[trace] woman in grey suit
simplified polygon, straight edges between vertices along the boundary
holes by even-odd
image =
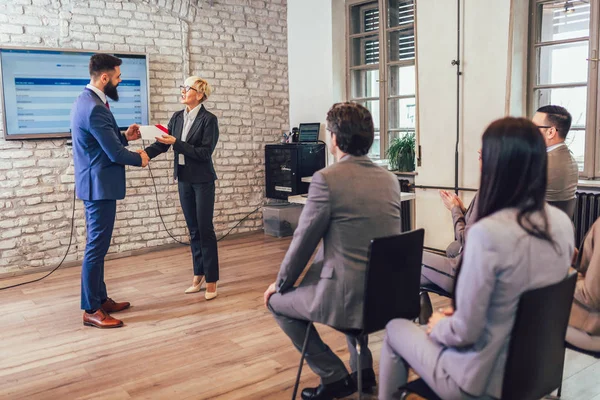
[[[523,118],[505,118],[492,123],[483,135],[481,184],[478,199],[478,220],[471,228],[458,277],[455,298],[455,310],[434,314],[429,321],[428,332],[424,331],[410,321],[397,319],[388,323],[380,361],[380,378],[379,399],[388,400],[407,381],[408,365],[444,400],[500,398],[510,335],[514,323],[519,297],[526,291],[558,282],[566,277],[574,249],[574,236],[572,224],[566,214],[544,202],[547,180],[547,157],[544,141],[536,126]]]

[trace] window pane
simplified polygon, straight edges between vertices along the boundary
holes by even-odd
[[[351,73],[351,98],[379,97],[379,70],[353,70]]]
[[[585,130],[581,129],[571,129],[569,132],[565,141],[572,153],[574,157],[578,164],[579,170],[582,171],[584,166],[585,140]]]
[[[554,84],[587,82],[588,70],[588,52],[589,42],[581,42],[540,47],[537,49],[538,71],[537,84]]]
[[[538,14],[542,17],[538,20],[539,30],[537,38],[544,42],[583,37],[589,37],[590,17],[590,7],[589,0],[583,1],[581,0],[560,1],[538,5]]]
[[[410,133],[415,133],[415,129],[410,129],[406,130],[394,131],[388,132],[388,146],[395,139],[400,138]]]
[[[380,133],[379,131],[375,131],[374,140],[372,145],[367,155],[373,160],[377,160],[381,159],[380,152],[381,143],[380,138]]]
[[[368,154],[369,157],[373,159],[380,159],[380,116],[379,109],[380,105],[379,100],[369,100],[367,101],[358,101],[355,103],[361,104],[367,108],[371,113],[373,120],[375,133],[374,134],[374,141],[372,146]]]
[[[379,42],[378,35],[370,36],[357,38],[353,38],[351,44],[351,66],[355,66],[371,64],[379,64]]]
[[[414,25],[408,25],[407,27],[396,31],[390,32],[388,41],[389,51],[389,61],[411,60],[415,58],[415,46]]]
[[[414,23],[414,0],[389,0],[388,5],[388,27],[392,28],[404,24],[410,23]]]
[[[585,128],[586,120],[587,94],[587,87],[577,87],[575,88],[543,89],[539,89],[534,92],[535,104],[535,109],[547,105],[559,105],[564,107],[572,114],[572,129]]]
[[[415,95],[415,80],[416,76],[415,71],[415,65],[410,66],[391,66],[389,70],[389,92],[391,96]]]
[[[367,3],[351,7],[350,33],[355,34],[379,30],[379,18],[378,1]]]
[[[415,97],[412,98],[398,99],[390,99],[388,103],[389,107],[388,113],[389,117],[389,129],[404,129],[408,128],[415,129],[416,111]]]
[[[371,113],[373,119],[375,132],[380,130],[380,109],[379,111],[380,104],[379,100],[369,100],[367,101],[362,103]]]

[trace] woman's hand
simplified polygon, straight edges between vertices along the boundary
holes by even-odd
[[[444,190],[440,190],[439,193],[445,207],[450,211],[456,206],[457,206],[462,210],[464,211],[464,206],[462,202],[459,197],[455,194]]]
[[[452,315],[454,311],[452,307],[447,308],[443,310],[441,308],[438,312],[434,312],[430,318],[428,322],[427,334],[430,334],[439,321]]]
[[[164,134],[161,136],[156,138],[157,141],[163,144],[172,145],[176,142],[176,138],[174,136],[166,134]]]
[[[449,306],[440,311],[446,316],[452,316],[454,313],[454,308],[451,306]]]

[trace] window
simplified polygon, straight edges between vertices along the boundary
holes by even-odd
[[[377,160],[386,158],[385,153],[391,141],[396,137],[415,132],[416,123],[415,12],[415,0],[347,0],[348,28],[348,60],[347,91],[349,100],[362,104],[370,110],[374,120],[375,130],[375,139],[369,154],[370,158]]]
[[[532,0],[532,13],[531,29],[532,37],[530,51],[530,89],[529,114],[531,115],[541,106],[552,104],[564,106],[571,113],[573,120],[566,142],[579,165],[580,175],[589,178],[600,177],[600,164],[598,160],[600,153],[595,150],[598,140],[596,130],[596,106],[598,99],[598,33],[600,6],[600,0]]]

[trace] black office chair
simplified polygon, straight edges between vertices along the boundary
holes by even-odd
[[[389,237],[373,239],[369,248],[368,263],[366,268],[363,313],[363,325],[361,329],[347,329],[331,327],[343,333],[356,337],[358,354],[357,361],[357,376],[359,395],[361,400],[362,388],[362,369],[360,363],[360,356],[361,348],[367,335],[385,329],[386,324],[391,320],[397,318],[415,319],[419,313],[419,283],[420,279],[424,233],[424,229],[420,229]],[[292,398],[294,400],[298,389],[308,338],[314,323],[310,322],[307,328]]]
[[[573,273],[562,281],[552,285],[528,291],[521,296],[518,307],[515,322],[511,335],[502,389],[502,399],[511,400],[529,400],[540,399],[561,386],[565,349],[565,338],[571,306],[577,275]],[[402,398],[411,393],[415,393],[429,400],[436,400],[440,398],[419,378],[401,388]]]
[[[576,198],[572,198],[574,199],[563,201],[548,201],[548,205],[549,204],[556,207],[560,209],[567,214],[570,219],[572,219],[574,214],[575,209],[577,200]]]

